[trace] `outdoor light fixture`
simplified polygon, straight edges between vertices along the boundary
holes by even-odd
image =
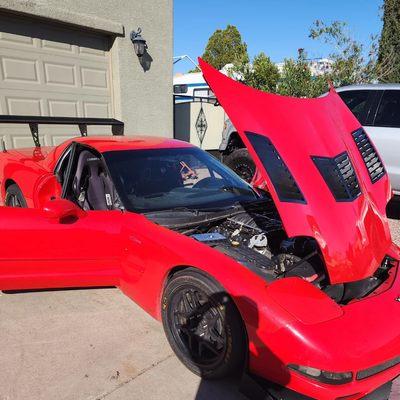
[[[142,29],[139,27],[136,31],[132,31],[130,35],[130,38],[134,46],[134,50],[137,56],[140,58],[145,54],[147,47],[146,41],[141,35]]]

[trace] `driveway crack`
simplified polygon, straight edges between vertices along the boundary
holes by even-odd
[[[142,370],[138,373],[130,378],[120,383],[115,387],[109,391],[102,394],[96,397],[95,396],[95,400],[102,400],[109,396],[111,394],[118,390],[125,385],[130,383],[142,375],[166,361],[174,356],[173,352],[167,356],[154,363],[148,367]]]

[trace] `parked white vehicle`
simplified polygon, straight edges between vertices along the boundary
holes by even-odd
[[[391,182],[392,188],[395,194],[400,195],[400,84],[372,84],[370,85],[355,85],[338,88],[337,91],[346,104],[364,127],[377,149],[383,160]]]
[[[186,96],[198,96],[205,97],[210,95],[210,91],[209,87],[205,81],[201,72],[196,73],[175,74],[173,81],[173,92],[176,97],[177,101],[187,101],[190,99]]]

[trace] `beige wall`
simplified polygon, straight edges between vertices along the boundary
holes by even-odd
[[[126,134],[140,134],[173,136],[172,71],[173,31],[172,0],[44,0],[40,1],[0,0],[0,15],[7,17],[11,11],[15,15],[11,18],[22,16],[35,23],[51,23],[77,32],[85,30],[91,33],[108,36],[112,45],[109,52],[110,66],[110,79],[112,103],[110,116],[124,120]],[[129,36],[131,31],[141,26],[142,33],[148,44],[148,52],[152,59],[151,68],[145,72],[134,52]]]
[[[226,116],[225,112],[221,106],[215,106],[210,103],[203,103],[203,105],[198,102],[184,102],[182,103],[177,103],[175,107],[175,138],[181,140],[189,142],[205,150],[218,150],[222,140],[222,135],[224,123]],[[207,129],[202,143],[201,144],[197,133],[196,124],[201,109],[202,107],[207,124]]]

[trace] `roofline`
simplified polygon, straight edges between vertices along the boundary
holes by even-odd
[[[352,90],[391,90],[389,89],[396,90],[400,90],[400,83],[378,83],[374,84],[365,84],[349,85],[340,87],[335,89],[338,92]]]

